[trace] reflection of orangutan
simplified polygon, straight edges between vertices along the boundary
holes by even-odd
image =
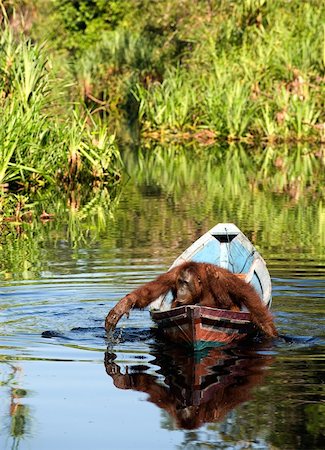
[[[246,356],[234,356],[222,353],[217,349],[211,349],[207,356],[198,361],[196,357],[184,354],[171,354],[173,358],[165,360],[160,352],[154,363],[162,368],[158,372],[164,376],[164,384],[159,376],[141,371],[138,366],[135,372],[128,373],[128,367],[124,375],[121,371],[121,367],[112,360],[112,354],[105,353],[105,366],[107,374],[112,377],[114,385],[120,389],[131,389],[149,394],[148,400],[168,412],[175,421],[175,425],[179,428],[188,429],[196,429],[205,423],[209,423],[222,421],[229,412],[242,403],[250,400],[253,388],[262,383],[266,372],[264,368],[272,363],[272,357],[252,353]]]
[[[130,311],[132,307],[144,308],[161,295],[171,291],[173,295],[172,307],[191,304],[199,304],[205,306],[238,311],[243,306],[249,310],[252,322],[263,332],[267,335],[273,337],[278,336],[274,325],[272,316],[253,287],[234,274],[227,270],[211,264],[190,261],[182,264],[161,275],[156,279],[135,290],[121,299],[109,313],[106,318],[105,327],[107,331],[113,329],[122,316]]]

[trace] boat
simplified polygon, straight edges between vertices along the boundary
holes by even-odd
[[[219,346],[232,343],[257,333],[257,328],[250,320],[250,314],[247,310],[233,311],[207,307],[198,305],[188,305],[171,308],[172,297],[170,292],[154,301],[150,306],[150,313],[153,320],[157,325],[159,332],[166,338],[174,342],[187,345],[197,350],[212,346]],[[240,230],[237,226],[231,223],[219,223],[198,239],[175,260],[170,269],[187,261],[206,262],[227,269],[253,286],[259,295],[262,302],[270,309],[272,303],[271,280],[265,261],[250,241]]]

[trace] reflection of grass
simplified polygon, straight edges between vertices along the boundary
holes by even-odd
[[[23,198],[19,198],[21,209],[16,217],[17,204],[11,196],[0,198],[4,201],[8,201],[5,217],[0,214],[0,277],[7,278],[17,277],[26,279],[37,278],[41,265],[42,244],[49,241],[54,246],[60,242],[72,249],[90,245],[92,241],[98,239],[98,235],[107,228],[109,222],[114,216],[114,210],[118,204],[120,193],[120,187],[108,189],[103,187],[86,191],[78,184],[65,195],[58,192],[48,191],[35,195],[33,204],[23,203]],[[52,215],[48,218],[42,214],[46,209]],[[5,220],[11,212],[13,213],[12,220]]]
[[[166,266],[187,246],[217,222],[235,222],[266,254],[274,252],[304,252],[321,254],[325,244],[325,215],[322,192],[316,188],[324,182],[324,171],[320,168],[321,159],[310,162],[313,157],[303,145],[294,149],[270,147],[262,152],[238,145],[227,147],[206,148],[158,147],[153,151],[147,149],[125,152],[124,157],[131,180],[123,186],[119,182],[113,190],[99,187],[91,191],[76,185],[67,195],[54,195],[53,191],[37,192],[31,204],[18,197],[19,207],[13,202],[8,205],[14,220],[8,223],[2,216],[0,244],[0,273],[3,278],[37,278],[48,262],[44,249],[64,246],[78,260],[78,250],[94,245],[98,246],[99,251],[116,253],[116,258],[122,258],[118,249],[124,249],[122,264],[134,259],[141,262],[144,258],[155,259]],[[54,220],[40,219],[42,210],[54,214]]]
[[[24,438],[28,434],[31,420],[31,412],[29,406],[23,403],[25,398],[28,394],[28,391],[19,387],[19,375],[22,369],[18,366],[16,366],[6,361],[7,358],[2,358],[0,355],[0,362],[4,370],[1,374],[6,376],[0,383],[0,387],[5,386],[10,387],[10,405],[8,413],[8,417],[10,417],[10,427],[8,427],[8,434],[10,433],[12,440],[12,444],[10,448],[13,449],[18,450],[20,440]]]
[[[205,231],[218,222],[233,222],[251,231],[251,239],[257,244],[271,249],[277,247],[276,251],[309,247],[320,253],[325,241],[325,215],[322,190],[317,187],[324,182],[324,171],[316,164],[310,172],[310,164],[302,163],[306,171],[304,177],[300,178],[291,166],[293,160],[299,161],[302,154],[308,151],[303,147],[292,149],[287,147],[279,148],[268,148],[269,163],[260,157],[266,153],[234,145],[227,148],[207,148],[158,147],[153,151],[147,149],[139,151],[139,155],[132,160],[132,155],[125,156],[129,173],[149,201],[151,195],[160,196],[160,214],[155,218],[154,212],[149,213],[150,205],[146,203],[146,211],[135,211],[138,227],[138,237],[152,229],[151,242],[157,253],[167,255],[182,242],[184,247],[198,236],[193,230]],[[277,167],[280,155],[287,162],[287,168]],[[260,181],[262,169],[266,171],[264,181]]]
[[[212,195],[221,190],[227,195],[249,188],[257,187],[269,189],[274,192],[286,192],[296,198],[308,191],[321,194],[325,176],[325,153],[320,149],[316,151],[307,146],[301,145],[276,147],[268,146],[262,149],[257,149],[234,144],[229,146],[204,148],[197,147],[157,146],[152,150],[143,150],[139,152],[139,169],[137,173],[140,182],[150,183],[157,182],[165,188],[169,193],[177,195],[200,179],[200,174],[204,174],[204,191]]]

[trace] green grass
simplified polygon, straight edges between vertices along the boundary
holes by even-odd
[[[325,9],[321,1],[281,0],[226,0],[197,1],[184,0],[175,6],[173,0],[121,2],[79,2],[48,0],[1,2],[0,76],[0,185],[10,189],[37,190],[49,185],[66,186],[77,183],[93,186],[99,183],[115,183],[124,171],[117,144],[126,137],[132,143],[142,141],[149,147],[152,140],[201,144],[196,151],[198,159],[205,160],[201,145],[239,141],[256,146],[239,150],[223,146],[221,165],[226,161],[232,166],[223,176],[232,178],[239,187],[243,178],[251,177],[257,185],[271,185],[276,178],[278,191],[317,190],[323,179],[324,157],[318,147],[308,148],[307,143],[319,144],[325,141],[324,85],[325,69]]]
[[[89,114],[85,109],[72,104],[68,100],[65,82],[56,78],[53,72],[51,61],[46,55],[46,48],[36,45],[22,36],[15,36],[9,26],[4,26],[0,40],[0,185],[4,185],[25,187],[32,186],[39,188],[47,184],[56,185],[61,179],[67,183],[102,181],[106,182],[117,179],[121,165],[119,152],[114,141],[114,135],[110,135],[100,119]]]
[[[61,67],[57,74],[72,83],[65,95],[70,101],[79,103],[95,117],[102,117],[111,133],[122,133],[129,125],[135,125],[142,138],[196,140],[195,135],[203,130],[213,133],[215,140],[240,140],[258,143],[262,141],[273,142],[306,141],[319,143],[325,140],[324,86],[325,66],[325,8],[321,0],[272,0],[216,0],[195,2],[184,0],[176,5],[170,0],[163,0],[159,3],[146,0],[137,0],[133,2],[95,1],[90,4],[85,0],[78,2],[50,0],[38,1],[25,0],[23,8],[18,1],[13,3],[26,16],[28,8],[33,12],[34,21],[28,32],[38,41],[48,40],[55,67]],[[25,79],[26,83],[20,85],[27,96],[34,79]]]
[[[138,82],[136,96],[140,106],[139,122],[145,132],[169,130],[171,134],[186,129],[209,129],[221,138],[257,141],[266,140],[278,141],[301,140],[320,142],[324,140],[324,30],[325,8],[321,8],[321,2],[277,1],[272,2],[260,1],[234,2],[219,2],[214,15],[209,22],[203,22],[187,32],[187,39],[194,42],[192,53],[183,55],[182,64],[175,70],[166,70],[162,84],[150,86],[147,90]],[[196,36],[199,30],[206,39],[199,40]]]

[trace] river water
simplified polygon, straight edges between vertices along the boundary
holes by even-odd
[[[128,181],[108,200],[103,201],[85,218],[69,210],[50,222],[31,225],[12,242],[9,238],[2,242],[2,256],[7,255],[1,266],[0,297],[0,449],[54,450],[59,449],[191,449],[324,449],[325,403],[324,311],[325,293],[325,209],[320,198],[308,199],[262,192],[252,189],[212,188],[210,179],[193,175],[188,184],[172,170],[167,174],[146,167],[142,161]],[[148,311],[133,311],[129,318],[121,321],[113,339],[107,340],[102,323],[108,311],[127,292],[163,272],[187,246],[218,222],[234,222],[252,241],[267,262],[273,285],[273,311],[280,338],[272,342],[249,342],[224,351],[215,349],[196,356],[162,342],[156,337]]]

